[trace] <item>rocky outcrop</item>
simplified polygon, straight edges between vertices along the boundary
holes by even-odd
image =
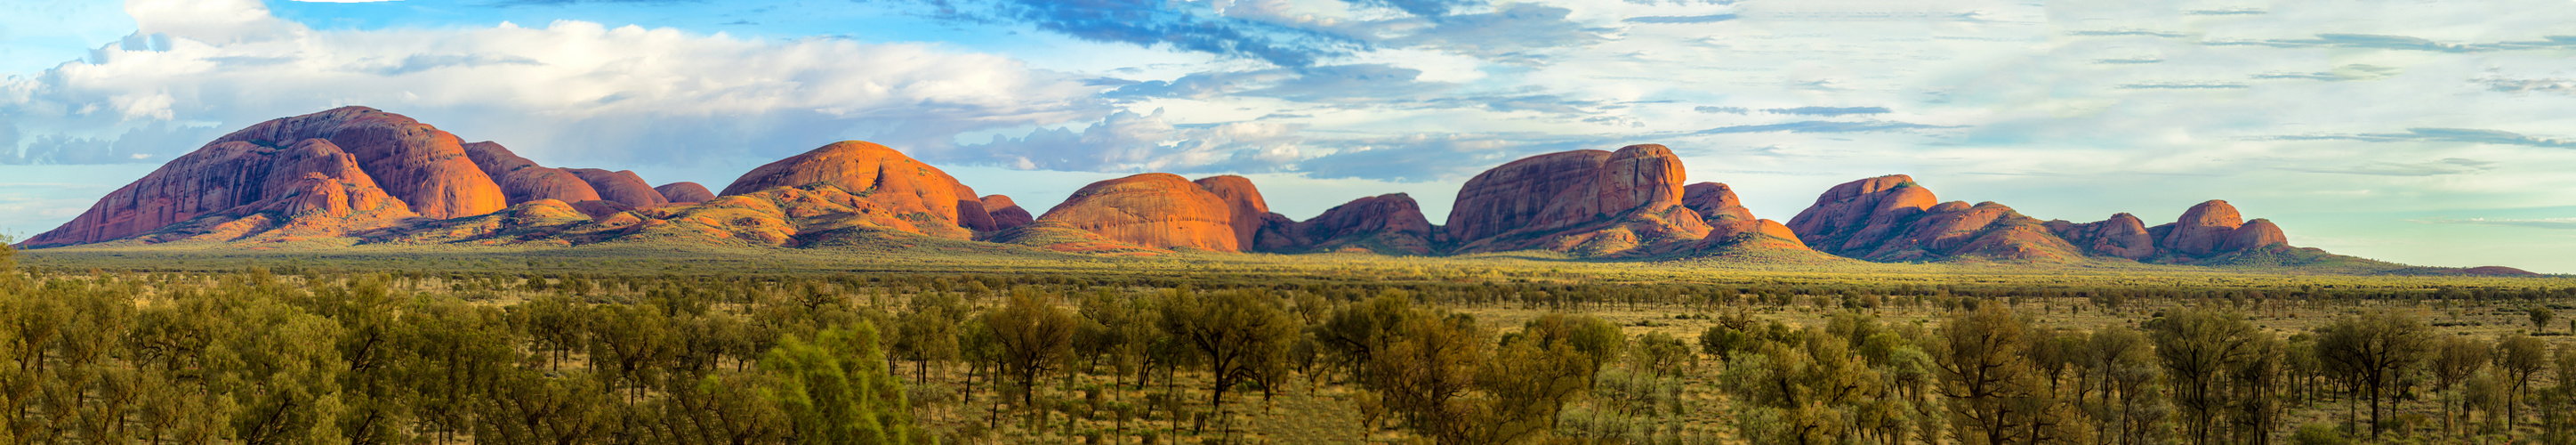
[[[1786,225],[1811,247],[1838,255],[1874,261],[1940,261],[1964,257],[2021,262],[2065,262],[2086,260],[2084,250],[2058,237],[2049,224],[2021,214],[2007,206],[1995,203],[1938,202],[1936,195],[1906,175],[1889,175],[1844,183],[1831,188]]]
[[[508,206],[507,198],[498,184],[468,157],[458,137],[410,118],[365,107],[351,106],[317,113],[263,122],[220,138],[213,143],[244,142],[267,147],[284,147],[306,139],[325,139],[350,155],[378,186],[422,216],[441,219],[490,213]]]
[[[1432,241],[1436,230],[1422,213],[1417,202],[1403,192],[1359,199],[1330,209],[1314,218],[1301,222],[1293,222],[1275,213],[1267,214],[1266,226],[1276,228],[1262,233],[1258,246],[1259,250],[1286,253],[1329,252],[1367,252],[1392,255],[1425,255],[1436,253]]]
[[[1625,147],[1616,152],[1585,150],[1533,156],[1499,166],[1474,177],[1461,189],[1440,239],[1462,252],[1503,251],[1535,248],[1603,254],[1642,253],[1636,249],[1677,241],[1695,241],[1710,230],[1697,213],[1682,206],[1684,172],[1677,156],[1661,145],[1645,144]]]
[[[1682,201],[1683,205],[1700,214],[1703,220],[1713,225],[1720,221],[1737,220],[1756,220],[1750,211],[1742,206],[1741,201],[1728,185],[1714,182],[1703,182],[1689,185],[1685,187]]]
[[[2095,255],[2136,260],[2146,259],[2157,254],[2155,239],[2139,219],[2128,213],[2116,213],[2106,220],[2081,224],[2062,221],[2050,221],[2046,223],[2051,232],[2071,244]]]
[[[500,144],[487,141],[465,144],[461,147],[471,161],[489,177],[493,179],[502,191],[508,204],[515,205],[536,200],[553,199],[568,202],[576,202],[601,199],[600,195],[590,184],[566,169],[544,167],[517,155]]]
[[[1081,189],[1037,219],[1041,222],[1054,222],[1100,235],[1109,240],[1148,248],[1169,249],[1185,248],[1221,252],[1241,251],[1233,222],[1234,208],[1226,199],[1180,176],[1163,173],[1148,173],[1093,183]]]
[[[713,199],[717,196],[704,186],[694,182],[676,182],[655,187],[654,190],[670,203],[695,203],[708,201]]]
[[[1027,211],[1018,205],[1008,196],[996,194],[983,196],[979,200],[986,210],[994,230],[1005,230],[1026,225],[1035,221],[1034,217]]]
[[[667,204],[668,200],[659,192],[632,171],[614,171],[590,168],[568,169],[568,171],[590,184],[599,194],[601,199],[617,202],[628,206],[637,207]]]
[[[2244,225],[2238,212],[2233,206],[2222,200],[2212,200],[2195,205],[2184,213],[2178,221],[2172,224],[2156,227],[2160,248],[2182,255],[2193,256],[2206,256],[2219,252],[2235,230]]]
[[[163,242],[190,239],[233,241],[264,235],[276,237],[331,236],[390,223],[415,216],[408,206],[381,190],[353,156],[326,139],[303,139],[281,148],[240,141],[221,141],[178,158],[133,183],[112,192],[68,224],[29,239],[24,246],[45,247],[96,243],[152,234],[145,242]]]
[[[724,196],[743,195],[781,187],[794,187],[828,182],[903,218],[914,221],[928,235],[958,239],[972,238],[974,227],[991,227],[990,217],[973,191],[943,171],[884,146],[862,141],[843,141],[765,165],[743,175],[722,191]]]
[[[2260,218],[2250,221],[2230,232],[2229,239],[2219,247],[2224,251],[2241,251],[2275,245],[2287,245],[2286,236],[2278,226],[2268,220]]]
[[[1255,246],[1255,239],[1262,230],[1271,213],[1265,200],[1256,186],[1248,178],[1232,175],[1223,175],[1199,179],[1193,182],[1223,200],[1229,209],[1232,229],[1236,237],[1236,246],[1241,247]]]

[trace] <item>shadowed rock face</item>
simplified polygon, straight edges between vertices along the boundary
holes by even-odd
[[[1240,252],[1233,222],[1233,206],[1225,199],[1180,176],[1163,173],[1148,173],[1093,183],[1081,189],[1039,218],[1040,222],[1056,222],[1101,235],[1117,242],[1152,248],[1188,248],[1224,252]]]
[[[353,157],[326,139],[304,139],[284,149],[237,141],[219,142],[176,159],[139,180],[107,195],[82,215],[58,228],[27,240],[28,247],[45,247],[103,242],[157,232],[154,242],[211,236],[229,240],[264,234],[287,236],[319,236],[336,235],[416,216],[404,203],[381,190]]]
[[[514,205],[536,200],[551,199],[572,202],[603,199],[590,184],[566,169],[544,167],[517,155],[500,144],[487,141],[464,144],[462,148],[470,159],[500,187],[508,204]]]
[[[1193,182],[1225,201],[1230,212],[1231,225],[1236,237],[1237,247],[1249,248],[1255,245],[1255,239],[1271,213],[1261,193],[1249,179],[1240,176],[1225,175],[1199,179]]]
[[[2047,223],[2051,231],[2071,244],[2099,255],[2139,260],[2147,259],[2157,253],[2155,240],[2140,220],[2128,213],[2118,213],[2103,221],[2079,224],[2062,221],[2051,221]]]
[[[704,186],[694,182],[677,182],[655,187],[655,191],[660,194],[670,203],[693,203],[709,201],[717,196]]]
[[[1794,231],[1810,246],[1830,253],[1851,256],[1850,252],[1870,250],[1880,241],[1900,231],[1899,225],[1918,217],[1938,201],[1929,191],[1918,186],[1907,175],[1889,175],[1844,183],[1836,186],[1819,196],[1815,203],[1794,217],[1786,226]]]
[[[581,168],[568,170],[591,185],[600,195],[601,199],[612,201],[632,207],[659,205],[669,203],[665,197],[632,171],[610,171],[602,169]]]
[[[1034,217],[1027,211],[1012,201],[1010,197],[1003,195],[996,194],[983,196],[979,200],[987,211],[988,216],[994,226],[994,230],[1005,230],[1026,225],[1034,222]]]
[[[1417,202],[1403,192],[1359,199],[1333,208],[1305,222],[1293,222],[1275,213],[1265,215],[1265,230],[1258,241],[1260,250],[1287,253],[1351,251],[1399,255],[1427,255],[1435,252],[1432,243],[1434,228],[1420,210]]]
[[[306,139],[326,139],[355,158],[357,164],[375,180],[378,187],[403,202],[420,215],[441,219],[490,213],[508,206],[507,198],[497,183],[470,159],[457,137],[407,117],[364,107],[353,106],[260,123],[218,139],[214,143],[245,142],[260,146],[281,147]]]
[[[935,230],[929,235],[961,239],[972,238],[971,227],[990,226],[990,218],[972,190],[941,170],[913,159],[885,146],[861,141],[843,141],[765,165],[743,175],[722,191],[724,196],[742,195],[779,187],[792,187],[823,182],[832,183],[903,217],[921,220],[924,227],[954,227],[961,230]]]

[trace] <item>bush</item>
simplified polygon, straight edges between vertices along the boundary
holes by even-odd
[[[2349,444],[2350,440],[2346,438],[2333,426],[2326,424],[2312,424],[2303,425],[2293,434],[2291,442],[2297,445],[2342,445]]]

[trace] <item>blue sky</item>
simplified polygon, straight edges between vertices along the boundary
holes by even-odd
[[[752,166],[845,138],[883,142],[952,171],[973,186],[1042,209],[1084,183],[1143,171],[1252,175],[1281,212],[1300,219],[1359,196],[1408,191],[1439,221],[1465,178],[1512,158],[1553,151],[1662,142],[1684,155],[1692,180],[1731,183],[1760,217],[1786,220],[1832,184],[1880,174],[1909,173],[1947,200],[2002,202],[2038,218],[2095,221],[2121,211],[2162,223],[2200,200],[2222,199],[2282,225],[2296,245],[2413,264],[2509,266],[2576,274],[2576,159],[2576,11],[2562,0],[2398,1],[1392,0],[836,0],[793,1],[415,0],[349,3],[237,0],[34,1],[0,4],[0,232],[26,236],[68,221],[99,196],[218,135],[262,120],[357,104],[406,114],[473,140],[496,140],[545,165],[634,169],[654,183],[688,180],[719,187]]]

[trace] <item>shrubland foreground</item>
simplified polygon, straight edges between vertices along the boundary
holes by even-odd
[[[1706,259],[1678,262],[1598,262],[1528,253],[1421,259],[1367,255],[1183,255],[1153,258],[1039,257],[963,244],[889,249],[439,248],[288,253],[225,249],[52,249],[0,257],[0,410],[0,439],[10,443],[1142,443],[1733,444],[2576,443],[2576,349],[2564,339],[2576,323],[2554,316],[2576,298],[2576,281],[2561,277],[2359,276],[2265,269],[2138,265],[2095,268]]]

